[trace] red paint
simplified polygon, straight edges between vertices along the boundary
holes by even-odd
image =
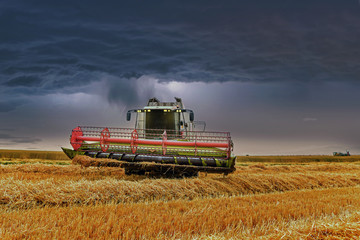
[[[135,128],[131,134],[131,139],[130,146],[133,154],[137,151],[138,141],[137,143],[138,139],[138,134],[136,130]]]
[[[103,152],[106,152],[107,151],[109,147],[109,143],[108,140],[110,137],[110,133],[108,129],[109,128],[106,128],[102,130],[100,138],[100,146]]]
[[[82,140],[78,138],[83,136],[83,133],[80,127],[78,127],[72,130],[72,134],[70,140],[71,145],[73,146],[74,150],[77,150],[82,146],[83,140]]]
[[[83,141],[91,141],[100,142],[101,148],[105,153],[109,149],[109,144],[113,143],[117,143],[130,144],[131,149],[133,153],[135,153],[139,144],[144,145],[157,145],[162,146],[164,155],[166,152],[166,147],[169,146],[196,147],[206,147],[213,148],[211,147],[224,148],[228,148],[228,154],[232,153],[231,152],[231,143],[229,140],[227,143],[219,142],[202,142],[198,141],[192,142],[181,141],[167,140],[167,135],[165,130],[161,140],[143,139],[139,139],[137,131],[135,129],[131,134],[131,138],[110,138],[110,131],[106,128],[102,131],[100,137],[91,137],[83,136],[83,133],[80,127],[76,127],[78,128],[73,129],[71,139],[71,144],[75,150],[79,149],[83,143]]]

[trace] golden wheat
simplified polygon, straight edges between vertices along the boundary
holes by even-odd
[[[12,177],[22,179],[46,179],[50,177],[55,178],[59,178],[64,177],[68,178],[73,177],[75,180],[80,178],[89,176],[93,179],[101,179],[105,176],[110,176],[130,180],[144,179],[146,177],[134,176],[125,176],[123,168],[111,167],[95,167],[83,168],[79,166],[69,165],[50,165],[38,163],[32,164],[22,164],[0,165],[0,178]],[[277,165],[262,163],[253,163],[246,166],[237,166],[237,170],[229,176],[239,175],[238,174],[242,175],[250,173],[276,174],[283,173],[289,173],[294,172],[298,173],[321,172],[343,173],[358,172],[360,171],[360,164],[348,163],[333,163],[301,164]],[[205,174],[200,174],[201,178],[205,176]],[[220,176],[218,175],[214,175],[208,174],[212,176]]]
[[[141,176],[126,176],[123,169],[108,167],[83,167],[71,165],[61,166],[57,164],[69,163],[69,160],[53,159],[37,159],[37,157],[51,158],[43,152],[36,156],[19,152],[11,158],[3,159],[2,163],[12,165],[0,165],[0,239],[186,239],[354,239],[359,239],[360,217],[360,163],[357,156],[332,158],[332,156],[289,156],[253,157],[249,160],[244,158],[238,163],[236,172],[226,177],[214,174],[200,174],[200,178],[180,179],[158,179]],[[7,156],[15,153],[10,151]]]
[[[37,164],[6,165],[0,165],[0,179],[7,179],[33,181],[45,180],[49,179],[58,180],[72,180],[74,181],[82,179],[95,180],[103,179],[109,176],[116,179],[122,179],[127,178],[128,180],[133,179],[143,179],[139,176],[125,176],[123,169],[119,168],[82,168],[78,166],[71,165],[67,166],[51,165]]]
[[[146,178],[141,180],[130,179],[117,179],[109,176],[96,180],[91,180],[84,178],[80,178],[76,180],[66,180],[63,178],[50,178],[43,180],[30,181],[11,177],[0,179],[0,202],[9,207],[32,207],[40,205],[63,205],[132,202],[157,200],[192,199],[202,197],[208,198],[211,197],[240,195],[258,193],[268,193],[278,191],[289,191],[301,189],[305,189],[339,187],[354,186],[360,183],[360,171],[356,171],[347,173],[319,172],[277,172],[273,171],[269,173],[248,173],[236,174],[225,177],[214,175],[203,176],[198,178],[186,179],[150,179]]]
[[[333,214],[329,214],[322,217],[318,219],[312,220],[305,218],[299,220],[289,221],[287,228],[277,229],[272,233],[268,234],[265,238],[278,239],[285,239],[287,240],[300,239],[360,239],[360,211],[356,210],[346,211],[342,213],[337,215]]]
[[[262,194],[240,197],[225,197],[213,199],[197,199],[192,201],[178,200],[166,202],[136,203],[87,207],[46,208],[18,211],[12,211],[6,210],[0,211],[0,226],[2,239],[21,239],[25,238],[44,239],[85,239],[89,238],[104,239],[189,239],[212,237],[222,237],[226,239],[234,238],[239,239],[253,239],[261,236],[271,239],[276,239],[286,233],[290,236],[286,231],[297,223],[314,223],[330,216],[340,216],[347,212],[355,212],[360,210],[360,188],[356,187],[327,189],[295,191],[283,193]],[[309,230],[310,235],[321,233],[321,226]],[[349,232],[349,236],[356,236],[359,231]],[[304,230],[297,224],[295,228],[300,228],[299,233]],[[344,226],[339,226],[339,231]],[[345,226],[350,229],[350,225]],[[329,229],[328,225],[324,226]]]
[[[121,179],[129,181],[139,181],[147,178],[148,177],[135,175],[125,176],[123,168],[114,168],[110,167],[98,168],[96,167],[82,168],[78,166],[69,165],[65,166],[41,164],[35,163],[37,164],[24,164],[4,165],[0,165],[0,179],[6,179],[34,181],[45,180],[50,179],[58,181],[63,180],[70,180],[77,181],[82,179],[89,180],[100,180],[109,177],[116,179]],[[252,173],[277,175],[281,173],[289,173],[293,172],[298,173],[323,172],[332,173],[355,173],[360,172],[360,165],[349,163],[331,163],[311,164],[295,165],[297,164],[285,165],[272,165],[255,163],[257,164],[250,164],[247,166],[238,166],[236,172],[230,175],[232,177],[238,175],[244,175]],[[219,177],[219,175],[213,175],[209,174],[208,177],[215,178]],[[206,174],[200,174],[200,179],[204,178]]]
[[[68,157],[61,151],[40,151],[20,150],[8,150],[0,149],[0,159],[36,159],[57,160],[68,160]]]
[[[238,163],[241,162],[266,162],[287,163],[299,163],[320,162],[358,162],[360,161],[360,157],[359,155],[347,156],[342,156],[322,155],[291,155],[287,156],[237,156],[236,159]]]

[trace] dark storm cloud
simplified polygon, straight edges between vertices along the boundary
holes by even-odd
[[[98,81],[102,73],[118,77],[120,82],[124,79],[148,75],[156,77],[163,81],[173,80],[182,81],[216,81],[289,82],[356,81],[360,75],[360,17],[356,1],[319,1],[315,3],[310,1],[231,1],[222,4],[217,1],[182,2],[174,1],[162,1],[137,3],[129,1],[111,1],[101,4],[97,1],[75,2],[16,1],[3,3],[3,10],[0,16],[0,49],[2,61],[0,65],[0,81],[7,87],[23,86],[41,88],[35,94],[47,94],[56,91],[66,92],[75,87]]]
[[[39,87],[41,84],[42,80],[34,76],[22,76],[11,79],[3,85],[5,85],[11,87],[21,86],[28,87]]]
[[[107,96],[108,101],[111,103],[116,104],[120,102],[126,102],[131,104],[135,102],[136,102],[137,98],[136,89],[136,82],[132,81],[128,81],[127,79],[111,79],[113,80],[109,80],[108,85],[109,83],[109,90]]]
[[[356,1],[270,1],[227,1],[223,4],[216,1],[160,1],[139,3],[131,1],[109,1],[101,4],[97,1],[76,2],[66,1],[3,1],[0,14],[0,93],[4,96],[44,95],[58,92],[65,93],[81,92],[88,84],[104,80],[104,76],[110,80],[107,98],[110,103],[118,101],[130,103],[135,101],[136,84],[130,82],[144,75],[155,77],[162,81],[192,81],[215,82],[237,81],[259,83],[278,82],[293,83],[296,88],[301,90],[297,94],[306,94],[307,89],[306,85],[332,81],[357,82],[360,75],[360,24],[359,6]],[[9,107],[3,103],[1,109],[8,111]],[[296,94],[287,97],[297,99]]]

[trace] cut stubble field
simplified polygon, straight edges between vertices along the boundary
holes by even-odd
[[[360,238],[360,162],[355,157],[332,160],[332,156],[309,156],[308,162],[304,161],[307,156],[299,156],[296,162],[296,156],[282,157],[275,156],[269,157],[267,163],[262,156],[257,162],[255,157],[238,157],[236,172],[227,176],[211,174],[202,174],[197,178],[177,179],[150,178],[142,176],[126,176],[123,170],[116,168],[80,167],[61,157],[60,153],[27,153],[27,158],[19,152],[15,153],[0,151],[2,162],[12,162],[12,164],[0,164],[0,239],[191,239],[355,239]],[[58,156],[51,161],[51,156]]]

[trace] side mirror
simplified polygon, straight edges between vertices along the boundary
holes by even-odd
[[[193,111],[190,111],[190,116],[189,116],[190,118],[190,122],[193,122],[194,120],[194,115]]]
[[[126,120],[129,121],[131,120],[131,113],[132,112],[128,111],[126,116]]]

